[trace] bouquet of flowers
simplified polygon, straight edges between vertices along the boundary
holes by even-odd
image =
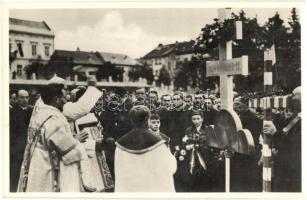
[[[193,134],[189,134],[184,136],[180,145],[175,146],[175,151],[174,155],[179,162],[188,162],[190,174],[194,175],[197,169],[201,168],[199,169],[206,171],[208,167],[209,162],[214,162],[214,160],[221,161],[223,158],[222,154],[219,150],[217,154],[215,150],[207,146],[206,143],[206,135],[202,134],[194,133]]]

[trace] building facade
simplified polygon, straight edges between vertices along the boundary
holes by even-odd
[[[54,39],[55,35],[45,21],[40,22],[11,18],[9,20],[9,31],[10,65],[10,79],[25,79],[29,78],[27,75],[25,70],[27,66],[34,62],[35,60],[39,60],[43,63],[47,63],[54,50]]]
[[[160,44],[154,49],[141,58],[141,61],[145,64],[146,64],[152,67],[154,76],[157,77],[159,76],[161,68],[164,67],[169,71],[171,76],[175,74],[174,73],[176,66],[178,62],[189,61],[191,60],[193,55],[194,55],[194,45],[195,41],[191,39],[191,41],[182,42],[178,42],[170,44],[165,44],[167,45]]]
[[[106,64],[106,65],[110,64],[114,66],[116,71],[117,70],[122,71],[119,78],[120,81],[127,82],[131,81],[129,77],[129,72],[133,70],[136,67],[141,67],[142,65],[140,62],[135,59],[134,59],[127,55],[123,54],[116,53],[102,52],[96,52],[97,56],[99,56]]]
[[[48,77],[53,76],[55,72],[59,76],[67,80],[86,81],[89,76],[96,79],[96,75],[99,70],[104,67],[104,61],[99,58],[96,53],[92,52],[80,51],[78,48],[76,51],[62,50],[55,50],[50,59],[46,67]]]
[[[50,59],[46,67],[48,74],[47,76],[51,76],[55,73],[59,76],[66,79],[66,80],[85,81],[90,77],[95,79],[98,81],[106,81],[110,82],[114,81],[123,82],[129,82],[129,72],[136,67],[140,67],[141,65],[138,61],[126,55],[122,54],[103,52],[92,52],[80,51],[78,48],[76,51],[60,50],[55,50]]]

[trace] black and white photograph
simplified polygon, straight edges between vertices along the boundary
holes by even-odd
[[[227,194],[232,193],[251,194],[272,194],[281,193],[302,194],[302,180],[301,65],[301,32],[303,10],[300,4],[267,6],[260,4],[256,7],[242,5],[206,7],[206,5],[184,7],[174,3],[164,7],[148,6],[109,6],[85,7],[67,6],[51,8],[47,6],[31,7],[9,7],[3,21],[7,26],[7,36],[2,47],[6,48],[2,65],[8,90],[2,105],[8,123],[3,123],[2,135],[6,138],[5,165],[8,178],[3,185],[7,185],[7,194],[74,193],[106,193],[111,194],[124,193]]]

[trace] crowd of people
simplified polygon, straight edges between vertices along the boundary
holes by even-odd
[[[20,90],[11,94],[10,99],[10,188],[11,192],[20,191],[79,191],[80,185],[84,185],[82,191],[165,191],[188,192],[220,192],[225,191],[225,150],[204,145],[208,131],[212,131],[216,116],[221,109],[219,94],[212,90],[204,91],[200,90],[193,94],[177,91],[172,94],[165,94],[160,97],[157,90],[140,88],[134,91],[124,90],[99,90],[92,85],[87,87],[79,86],[70,91],[64,89],[64,80],[55,77],[39,94],[32,94],[25,90]],[[273,139],[274,168],[273,181],[273,191],[301,191],[301,145],[300,121],[293,122],[300,113],[300,92],[297,88],[293,93],[292,103],[289,109],[275,110],[272,124],[265,134],[271,135]],[[250,130],[253,137],[256,151],[255,155],[244,155],[232,152],[231,167],[231,191],[238,192],[262,192],[262,174],[261,157],[263,126],[263,122],[261,110],[254,110],[248,107],[246,100],[237,94],[234,100],[234,109],[240,117],[243,127]],[[105,173],[100,177],[108,180],[103,182],[100,190],[90,182],[90,178],[86,178],[90,167],[86,164],[87,152],[92,148],[94,152],[103,152],[103,157],[97,157],[98,162],[108,164],[102,167]],[[90,133],[83,132],[77,133],[74,122],[91,112],[96,118],[101,137],[95,140],[91,148],[85,145]],[[49,161],[53,159],[58,159],[58,173],[51,172],[54,167]],[[81,181],[77,178],[73,180],[69,177],[78,177],[78,172],[81,177]],[[52,150],[48,151],[53,146],[56,153]],[[44,138],[39,136],[43,132]],[[76,104],[81,101],[85,102]]]

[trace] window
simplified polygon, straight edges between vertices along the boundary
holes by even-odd
[[[10,41],[9,46],[9,51],[11,54],[12,50],[12,43]]]
[[[47,56],[49,56],[49,51],[50,47],[49,46],[45,46],[45,56],[49,57]]]
[[[37,45],[36,44],[32,44],[32,56],[36,56],[37,54]]]
[[[171,65],[171,61],[168,62],[168,66],[170,69]]]
[[[17,74],[18,76],[22,76],[22,65],[17,65]]]
[[[17,42],[17,46],[20,57],[24,57],[22,45],[23,44],[19,42],[18,44]]]
[[[161,62],[161,58],[156,58],[155,60],[155,64],[159,65],[163,62]]]

